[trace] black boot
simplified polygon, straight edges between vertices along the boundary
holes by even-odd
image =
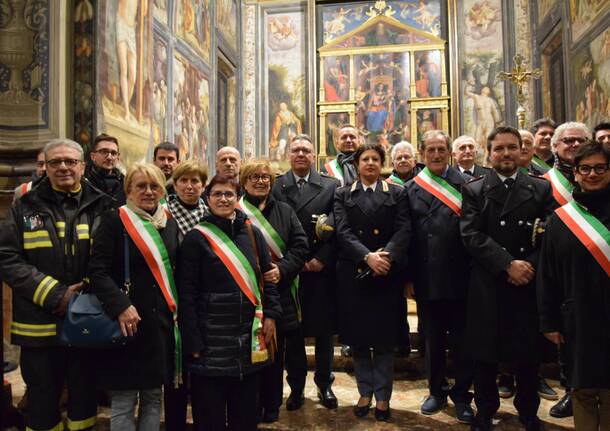
[[[553,417],[558,418],[564,418],[573,416],[571,392],[571,388],[566,388],[566,391],[564,395],[555,405],[551,407],[549,414]]]

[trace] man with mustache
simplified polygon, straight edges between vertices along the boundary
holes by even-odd
[[[334,144],[338,151],[337,158],[324,164],[322,168],[322,172],[339,180],[342,186],[347,185],[351,185],[357,178],[356,168],[353,162],[353,156],[355,152],[360,145],[361,139],[359,131],[352,125],[347,124],[340,127],[338,137],[338,141]]]
[[[463,187],[460,228],[463,242],[473,262],[468,290],[465,345],[475,361],[474,384],[477,413],[472,430],[485,431],[492,429],[492,420],[500,404],[496,378],[499,363],[513,363],[517,380],[516,394],[514,403],[526,431],[542,430],[537,414],[540,400],[537,390],[538,382],[538,354],[539,336],[535,286],[534,282],[538,253],[532,244],[532,229],[537,219],[546,220],[553,208],[552,189],[546,180],[523,173],[518,168],[522,142],[520,133],[514,127],[496,127],[488,137],[487,148],[493,170],[487,175],[471,181]]]

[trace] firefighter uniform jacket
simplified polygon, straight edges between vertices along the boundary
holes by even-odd
[[[57,345],[63,317],[53,314],[69,285],[83,281],[90,254],[90,239],[100,213],[111,205],[110,198],[84,180],[79,194],[71,196],[54,191],[48,179],[44,179],[38,186],[16,202],[9,217],[0,230],[0,277],[13,289],[13,320],[11,324],[11,339],[14,344],[33,347]],[[61,199],[72,199],[72,216],[66,220]]]

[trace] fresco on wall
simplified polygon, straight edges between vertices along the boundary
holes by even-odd
[[[154,8],[153,11],[153,15],[155,19],[162,23],[166,26],[168,25],[169,1],[170,0],[154,0],[153,3]]]
[[[231,48],[236,52],[238,48],[237,39],[237,5],[236,0],[218,0],[216,3],[216,27],[219,32],[229,44]]]
[[[125,164],[143,160],[148,147],[151,127],[150,118],[150,82],[149,57],[152,38],[148,2],[136,0],[102,0],[100,6],[103,13],[99,20],[100,55],[98,65],[98,95],[102,108],[102,117],[97,129],[117,137],[120,142],[129,142],[130,145],[121,147],[121,159]]]
[[[153,79],[151,100],[152,132],[152,144],[156,145],[169,139],[168,132],[168,117],[167,113],[168,101],[168,50],[167,45],[159,36],[155,35],[154,41],[153,60],[153,68],[152,79]]]
[[[590,128],[603,121],[610,121],[610,26],[574,56],[572,73],[573,93],[576,97],[576,106],[574,114],[576,121],[586,123]]]
[[[209,65],[210,59],[211,39],[210,0],[176,0],[175,30],[176,34],[184,40],[200,54]]]
[[[347,101],[349,98],[349,92],[350,84],[349,80],[350,76],[349,63],[349,56],[332,56],[324,58],[324,80],[323,84],[325,93],[324,101],[329,102],[336,102]]]
[[[415,73],[416,97],[426,98],[427,97],[439,97],[441,94],[441,79],[442,75],[441,68],[441,52],[438,50],[434,50],[430,51],[420,51],[415,53]]]
[[[74,108],[73,117],[74,121],[73,134],[75,140],[87,149],[92,140],[95,111],[96,107],[94,102],[95,84],[94,47],[95,49],[94,36],[95,19],[93,21],[94,11],[93,6],[86,0],[80,0],[75,7],[73,34],[74,64],[74,79],[73,104]]]
[[[538,0],[538,23],[542,23],[548,14],[555,5],[557,2],[557,0]]]
[[[232,77],[227,80],[227,123],[228,125],[227,130],[227,144],[231,146],[236,146],[237,144],[237,80],[235,76]]]
[[[370,18],[366,13],[376,3],[371,1],[366,3],[339,3],[331,5],[321,6],[323,26],[323,39],[325,44],[357,28]],[[423,31],[439,36],[441,32],[440,14],[441,8],[440,0],[401,0],[399,1],[387,1],[388,5],[392,6],[394,13],[393,17],[402,23]],[[384,39],[393,36],[389,33],[382,35]]]
[[[597,22],[610,11],[610,0],[571,0],[569,3],[571,27],[572,42],[576,42],[588,31],[596,27]]]
[[[350,120],[349,113],[345,112],[341,113],[328,113],[326,116],[326,154],[329,156],[337,156],[337,151],[335,146],[335,142],[337,142],[340,128],[345,124],[350,124]]]
[[[173,62],[173,89],[174,93],[173,102],[173,119],[174,143],[179,147],[181,158],[193,158],[206,161],[207,148],[209,140],[209,80],[200,70],[195,67],[181,54],[176,53]]]
[[[266,136],[269,150],[269,157],[283,166],[287,165],[288,148],[291,138],[296,134],[309,132],[306,127],[306,99],[307,83],[306,70],[307,66],[306,43],[306,11],[287,12],[267,14],[264,22],[265,28],[264,36],[266,57],[266,71],[268,99],[266,112],[268,129]]]
[[[485,148],[486,138],[493,128],[503,123],[505,102],[503,82],[497,79],[497,75],[503,68],[503,38],[501,16],[501,0],[465,0],[458,3],[458,17],[460,21],[458,25],[458,50],[460,54],[460,86],[462,105],[462,133],[474,137],[481,148]]]

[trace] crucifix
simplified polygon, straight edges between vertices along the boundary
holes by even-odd
[[[497,76],[501,79],[509,81],[517,87],[517,97],[518,107],[517,111],[518,123],[519,128],[522,129],[525,127],[525,109],[523,105],[525,101],[525,96],[523,92],[523,88],[530,79],[530,78],[539,79],[541,75],[540,69],[536,69],[529,71],[525,70],[523,57],[519,54],[516,54],[513,59],[514,63],[514,66],[511,72],[500,72]]]

